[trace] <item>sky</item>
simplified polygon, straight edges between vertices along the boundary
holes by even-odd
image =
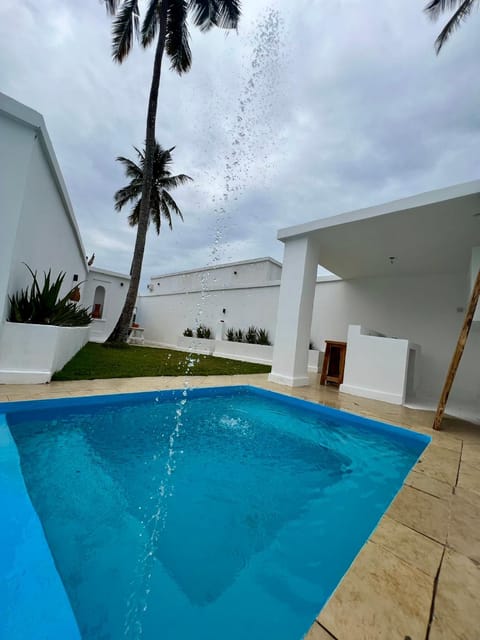
[[[480,12],[474,12],[436,57],[433,42],[447,16],[434,25],[423,12],[424,0],[242,0],[242,16],[237,32],[190,30],[193,64],[191,72],[180,78],[163,65],[157,121],[157,140],[166,148],[174,147],[172,172],[189,174],[194,181],[171,192],[185,217],[173,220],[173,232],[165,224],[158,237],[152,227],[149,231],[142,275],[142,293],[150,276],[215,264],[267,256],[282,260],[283,246],[275,237],[280,228],[479,178],[478,153],[480,146],[480,83],[478,79]],[[154,51],[136,47],[121,66],[111,60],[111,22],[99,0],[0,0],[0,90],[43,114],[73,205],[87,255],[96,254],[95,266],[129,273],[136,231],[127,225],[128,210],[116,213],[112,194],[127,183],[117,156],[134,157],[133,145],[142,146]]]

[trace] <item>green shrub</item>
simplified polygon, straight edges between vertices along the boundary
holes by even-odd
[[[234,333],[234,341],[239,342],[243,342],[244,340],[244,335],[242,330],[241,329],[237,329]]]
[[[25,265],[32,276],[33,280],[31,287],[21,290],[12,296],[9,296],[10,310],[8,318],[9,322],[62,326],[70,327],[79,326],[87,326],[91,321],[91,313],[85,308],[70,300],[71,295],[78,285],[74,286],[64,297],[58,298],[66,273],[61,271],[55,281],[51,281],[51,268],[46,274],[44,271],[44,281],[41,288],[38,282],[37,271],[33,272],[29,266]]]
[[[196,330],[196,336],[197,338],[210,339],[212,333],[210,328],[202,324],[200,324]]]
[[[263,329],[259,329],[257,335],[257,344],[262,345],[271,345],[271,343],[269,339],[269,334],[267,330]]]
[[[250,344],[256,344],[257,342],[258,335],[258,331],[256,327],[252,325],[250,326],[249,326],[245,334],[245,341]]]
[[[228,341],[235,341],[235,330],[232,328],[228,328],[226,332],[226,336]]]
[[[189,328],[188,328],[183,332],[183,336],[188,337],[193,337],[193,331]]]

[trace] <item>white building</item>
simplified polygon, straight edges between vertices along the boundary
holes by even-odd
[[[431,407],[438,400],[463,320],[472,284],[480,264],[480,182],[473,182],[338,216],[323,219],[281,231],[278,237],[286,246],[280,286],[280,264],[267,258],[221,266],[218,278],[213,268],[154,278],[150,287],[154,293],[139,298],[138,317],[144,327],[146,343],[176,347],[184,329],[203,323],[215,330],[222,319],[225,327],[246,328],[251,324],[267,329],[274,343],[272,381],[289,385],[308,385],[308,342],[323,350],[325,340],[348,341],[343,391],[396,403],[409,402]],[[470,417],[480,416],[480,322],[475,322],[451,394],[449,407]],[[269,261],[275,266],[270,280],[258,265]],[[339,277],[316,278],[319,264]],[[249,268],[250,278],[242,279],[239,264]]]
[[[40,114],[0,93],[0,383],[43,382],[50,380],[52,373],[63,366],[89,338],[90,328],[67,328],[6,322],[9,310],[8,296],[31,284],[31,277],[23,263],[37,271],[42,283],[42,273],[51,269],[53,278],[63,271],[66,275],[61,293],[65,294],[78,282],[83,306],[92,308],[100,291],[99,286],[103,286],[102,321],[95,321],[92,330],[92,339],[104,340],[118,318],[128,287],[128,276],[95,269],[89,270],[85,256],[85,251],[64,181],[43,119]]]

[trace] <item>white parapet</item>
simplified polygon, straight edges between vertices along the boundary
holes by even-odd
[[[90,327],[61,327],[55,326],[5,322],[0,333],[0,384],[32,384],[49,382],[53,374],[60,369],[88,342]]]
[[[350,325],[348,331],[346,360],[343,384],[339,391],[395,404],[404,404],[407,392],[414,393],[416,387],[415,368],[415,360],[419,357],[420,347],[404,339],[383,336],[377,332],[371,331],[363,328],[359,325]]]

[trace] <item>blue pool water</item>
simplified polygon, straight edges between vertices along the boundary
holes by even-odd
[[[276,394],[244,387],[191,391],[187,401],[180,391],[28,404],[6,415],[19,452],[25,482],[85,640],[115,640],[122,638],[177,640],[257,639],[298,640],[305,633],[385,511],[428,441],[426,437]]]

